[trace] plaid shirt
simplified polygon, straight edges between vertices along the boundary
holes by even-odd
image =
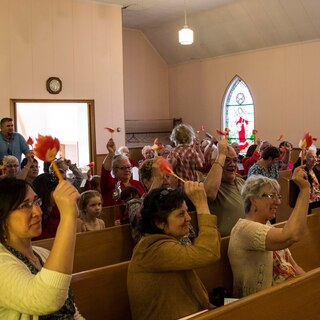
[[[172,150],[167,159],[174,165],[174,169],[175,173],[183,179],[189,181],[197,181],[197,175],[196,170],[203,168],[203,162],[197,151],[196,151],[192,145],[179,145]]]

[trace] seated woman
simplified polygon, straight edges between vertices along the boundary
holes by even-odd
[[[7,177],[14,177],[18,179],[25,180],[29,181],[28,177],[31,166],[35,167],[34,166],[33,163],[37,163],[37,162],[36,158],[35,160],[32,153],[28,153],[26,158],[24,158],[21,164],[21,170],[19,173],[19,163],[18,159],[14,156],[12,155],[8,155],[4,156],[3,161],[3,174],[2,178]]]
[[[177,178],[172,175],[164,173],[161,171],[157,162],[156,159],[146,159],[141,165],[139,169],[139,173],[141,181],[148,193],[149,192],[154,189],[159,188],[168,188],[175,189],[180,187],[180,182]],[[126,210],[125,217],[128,223],[129,222],[131,227],[132,237],[135,244],[139,241],[141,237],[141,233],[139,229],[139,223],[141,219],[141,215],[140,211],[143,204],[144,195],[142,198],[138,198],[132,199],[126,202]],[[191,239],[195,237],[195,233],[190,222],[190,231],[189,235],[181,239],[183,243],[187,242],[191,243]],[[124,196],[122,192],[121,197]],[[192,205],[188,208],[192,207],[194,209]]]
[[[101,230],[105,228],[105,224],[103,220],[98,218],[102,211],[102,199],[101,194],[97,191],[89,190],[81,193],[80,198],[78,203],[78,207],[80,212],[80,216],[77,220],[77,232],[84,232],[88,231]]]
[[[100,184],[101,186],[101,192],[103,200],[103,206],[109,206],[114,205],[121,204],[120,194],[123,189],[128,186],[132,186],[136,187],[139,191],[141,197],[145,192],[143,185],[138,181],[132,179],[131,166],[129,159],[125,156],[117,155],[115,157],[116,147],[113,139],[109,139],[107,144],[107,148],[109,152],[106,158],[104,159],[102,167]]]
[[[282,170],[291,170],[294,168],[294,164],[291,160],[291,154],[293,147],[291,143],[287,141],[282,141],[279,145],[280,156],[279,159],[280,160],[282,161]]]
[[[216,216],[211,215],[208,207],[206,194],[202,183],[194,182],[186,182],[184,186],[186,194],[196,207],[199,227],[199,234],[193,245],[185,246],[178,241],[188,234],[190,218],[184,200],[183,193],[179,190],[165,189],[161,188],[152,190],[144,199],[144,205],[141,211],[142,219],[140,223],[143,236],[135,248],[131,261],[129,265],[127,282],[129,298],[133,320],[137,319],[141,320],[146,319],[169,320],[178,318],[207,309],[211,309],[215,306],[210,304],[206,290],[204,286],[193,269],[210,265],[220,258],[220,239],[216,224]]]
[[[279,171],[282,167],[282,162],[278,160],[278,159],[280,155],[279,149],[273,146],[270,146],[265,149],[262,153],[261,159],[256,162],[256,163],[252,165],[248,172],[248,177],[252,175],[262,175],[269,178],[278,179],[279,175]]]
[[[269,220],[274,219],[276,215],[277,209],[281,201],[280,188],[277,181],[266,177],[253,175],[247,179],[241,193],[244,204],[246,219],[240,219],[231,231],[228,254],[234,278],[233,283],[234,297],[239,298],[246,296],[272,286],[283,281],[297,276],[305,272],[297,264],[292,257],[288,248],[290,246],[301,239],[307,228],[306,218],[308,209],[309,193],[310,187],[306,173],[301,166],[294,171],[292,179],[298,186],[300,190],[296,203],[291,215],[283,228],[277,228],[273,227],[269,224]]]
[[[28,183],[32,184],[36,177],[38,176],[39,172],[39,167],[38,162],[35,158],[27,156],[27,157],[24,158],[21,163],[21,173],[24,173],[24,171],[26,172],[25,175],[26,176],[25,179]]]
[[[17,177],[17,175],[19,171],[19,162],[17,158],[15,156],[11,155],[5,155],[3,159],[3,176],[1,177]]]
[[[83,319],[76,310],[73,301],[73,295],[69,288],[71,279],[76,235],[76,221],[78,212],[76,202],[79,196],[77,190],[69,183],[65,181],[60,182],[53,195],[61,213],[61,219],[51,252],[43,248],[32,246],[31,239],[41,234],[41,224],[42,212],[40,208],[41,201],[26,181],[10,178],[4,178],[0,182],[0,284],[3,294],[0,295],[0,314],[2,319]]]

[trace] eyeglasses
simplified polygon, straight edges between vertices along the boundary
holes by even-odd
[[[282,198],[282,195],[277,193],[264,193],[260,196],[262,197],[271,199],[276,200],[274,199],[279,200],[283,199]]]
[[[31,169],[38,168],[39,170],[40,166],[35,165],[31,165],[30,167]]]
[[[30,201],[23,202],[20,206],[17,207],[17,209],[28,210],[30,210],[33,206],[34,205],[38,206],[39,208],[42,204],[42,199],[40,198],[35,198],[34,200]]]
[[[233,158],[227,157],[225,159],[225,164],[236,163],[238,162],[238,158],[236,157]]]
[[[10,164],[5,166],[8,168],[17,168],[20,166],[16,164]]]
[[[130,170],[133,168],[130,166],[125,166],[121,167],[116,167],[116,168],[124,171],[125,170]]]

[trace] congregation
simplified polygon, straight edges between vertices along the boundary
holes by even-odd
[[[129,224],[135,246],[128,268],[127,287],[132,319],[177,319],[217,307],[194,270],[214,264],[220,259],[221,238],[230,237],[228,255],[233,275],[233,298],[242,298],[306,273],[291,254],[289,247],[301,240],[307,231],[307,214],[320,203],[320,172],[319,153],[316,148],[311,147],[303,152],[294,164],[291,158],[292,144],[283,140],[279,146],[274,146],[266,140],[256,139],[242,155],[237,141],[231,144],[227,136],[219,140],[214,137],[201,137],[190,125],[182,123],[173,128],[170,138],[172,145],[164,145],[158,142],[156,147],[146,146],[142,148],[141,159],[131,159],[129,147],[123,146],[117,147],[112,137],[106,143],[107,154],[96,176],[90,167],[85,176],[70,159],[59,158],[54,160],[64,179],[59,180],[51,164],[46,164],[40,175],[38,161],[23,136],[13,130],[13,118],[3,118],[0,123],[1,128],[0,139],[1,174],[0,181],[0,250],[1,286],[8,288],[8,297],[0,299],[0,318],[17,319],[30,316],[36,319],[84,319],[75,304],[70,286],[77,233],[88,232],[106,229],[106,222],[100,217],[104,208],[115,206],[125,207],[123,214],[115,219],[114,224]],[[280,171],[292,171],[292,180],[298,190],[292,212],[282,228],[273,227],[282,197],[278,180]],[[55,238],[51,251],[31,245],[34,240]],[[133,166],[139,171],[139,179],[135,180],[132,174]],[[196,212],[197,226],[191,221],[190,212]],[[28,296],[28,290],[32,291],[37,303]],[[183,297],[182,302],[176,297]]]

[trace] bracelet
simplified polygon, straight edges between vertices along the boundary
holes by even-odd
[[[214,164],[218,164],[223,170],[224,167],[220,162],[216,161],[215,163],[214,161]]]

